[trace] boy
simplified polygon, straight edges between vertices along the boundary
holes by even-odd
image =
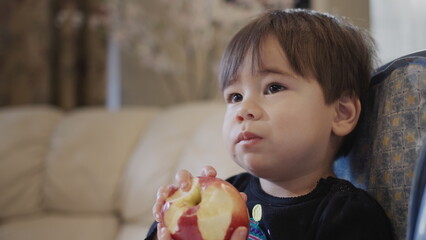
[[[251,215],[251,229],[240,228],[234,231],[233,239],[269,239],[393,239],[391,226],[384,212],[377,202],[364,191],[356,188],[348,182],[335,177],[331,167],[334,159],[349,152],[361,111],[361,106],[365,103],[374,53],[372,40],[361,30],[330,15],[307,10],[270,11],[249,24],[234,36],[225,52],[221,62],[219,79],[227,107],[223,127],[224,140],[234,160],[248,172],[227,179],[247,197],[247,206]],[[170,235],[163,227],[158,213],[170,188],[159,189],[158,200],[153,210],[159,225],[157,234],[160,239],[170,239]],[[185,170],[177,174],[180,187],[187,190],[189,180],[192,176]],[[216,176],[215,169],[208,167],[203,175]],[[148,236],[155,236],[153,229]]]

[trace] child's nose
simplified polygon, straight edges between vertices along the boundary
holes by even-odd
[[[262,112],[261,108],[255,103],[249,102],[243,102],[241,105],[240,110],[239,108],[236,118],[237,116],[237,121],[242,122],[242,121],[251,120],[257,120],[261,118]]]

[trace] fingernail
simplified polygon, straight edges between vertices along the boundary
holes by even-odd
[[[212,173],[212,171],[208,169],[203,169],[202,174],[202,175],[206,176],[210,176]]]
[[[182,182],[180,185],[181,188],[183,189],[187,189],[189,187],[189,183],[187,182]]]
[[[161,237],[162,236],[164,236],[165,235],[167,230],[166,231],[166,227],[162,227],[160,230]]]

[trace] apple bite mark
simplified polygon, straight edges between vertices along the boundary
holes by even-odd
[[[199,217],[198,222],[201,233],[204,239],[225,239],[228,227],[230,225],[232,218],[234,206],[231,195],[229,193],[229,186],[221,182],[214,182],[216,183],[206,184],[201,205],[198,216]]]
[[[180,189],[167,199],[162,211],[163,215],[164,223],[171,233],[173,238],[177,240],[181,239],[202,240],[220,240],[229,239],[236,228],[243,226],[248,228],[249,224],[248,212],[245,203],[238,190],[226,181],[217,178],[209,177],[199,177],[193,178],[191,188],[187,193],[180,190]]]
[[[187,218],[194,214],[197,210],[187,211],[196,206],[201,202],[201,191],[200,186],[197,178],[193,178],[191,188],[187,193],[179,189],[173,193],[171,195],[166,201],[163,207],[162,211],[165,224],[169,230],[173,233],[177,232],[179,229],[179,224],[181,217]],[[188,216],[187,213],[194,212]]]

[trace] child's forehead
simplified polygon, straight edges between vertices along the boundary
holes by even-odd
[[[290,65],[289,63],[284,61],[284,59],[281,61],[263,61],[260,57],[258,62],[250,60],[243,61],[238,70],[227,82],[227,87],[235,84],[240,83],[243,78],[248,77],[261,81],[271,76],[275,76],[284,77],[287,79],[304,80],[310,81],[312,77],[304,77],[296,73]],[[245,58],[249,58],[252,56],[248,56]]]
[[[282,58],[289,62],[290,68],[299,74],[304,76],[311,75],[315,70],[312,64],[305,64],[310,57],[306,53],[307,50],[301,46],[306,44],[300,42],[300,32],[294,34],[294,27],[286,30],[279,27],[275,27],[268,25],[268,23],[262,22],[259,27],[257,24],[250,25],[251,28],[245,29],[237,35],[231,42],[221,64],[220,76],[221,88],[222,90],[229,85],[239,72],[241,68],[246,62],[250,62],[250,65],[253,71],[260,70],[269,66],[268,61],[270,52],[280,54]]]
[[[270,74],[293,75],[297,75],[294,70],[288,59],[287,55],[281,45],[273,34],[269,34],[262,38],[259,44],[255,46],[251,46],[244,55],[243,59],[240,63],[235,74],[237,76],[240,74],[243,68],[247,68],[251,69],[251,74],[254,75]]]
[[[240,62],[238,66],[235,70],[230,76],[225,83],[223,90],[230,86],[235,85],[244,77],[249,76],[260,80],[268,76],[279,76],[293,79],[298,80],[314,81],[318,81],[312,73],[308,73],[300,74],[295,71],[293,65],[289,62],[288,58],[283,49],[278,45],[279,49],[275,48],[265,48],[268,44],[264,44],[262,48],[260,44],[256,50],[256,48],[252,48],[248,51]],[[275,50],[275,57],[271,59],[271,50]],[[241,74],[245,68],[245,75]]]

